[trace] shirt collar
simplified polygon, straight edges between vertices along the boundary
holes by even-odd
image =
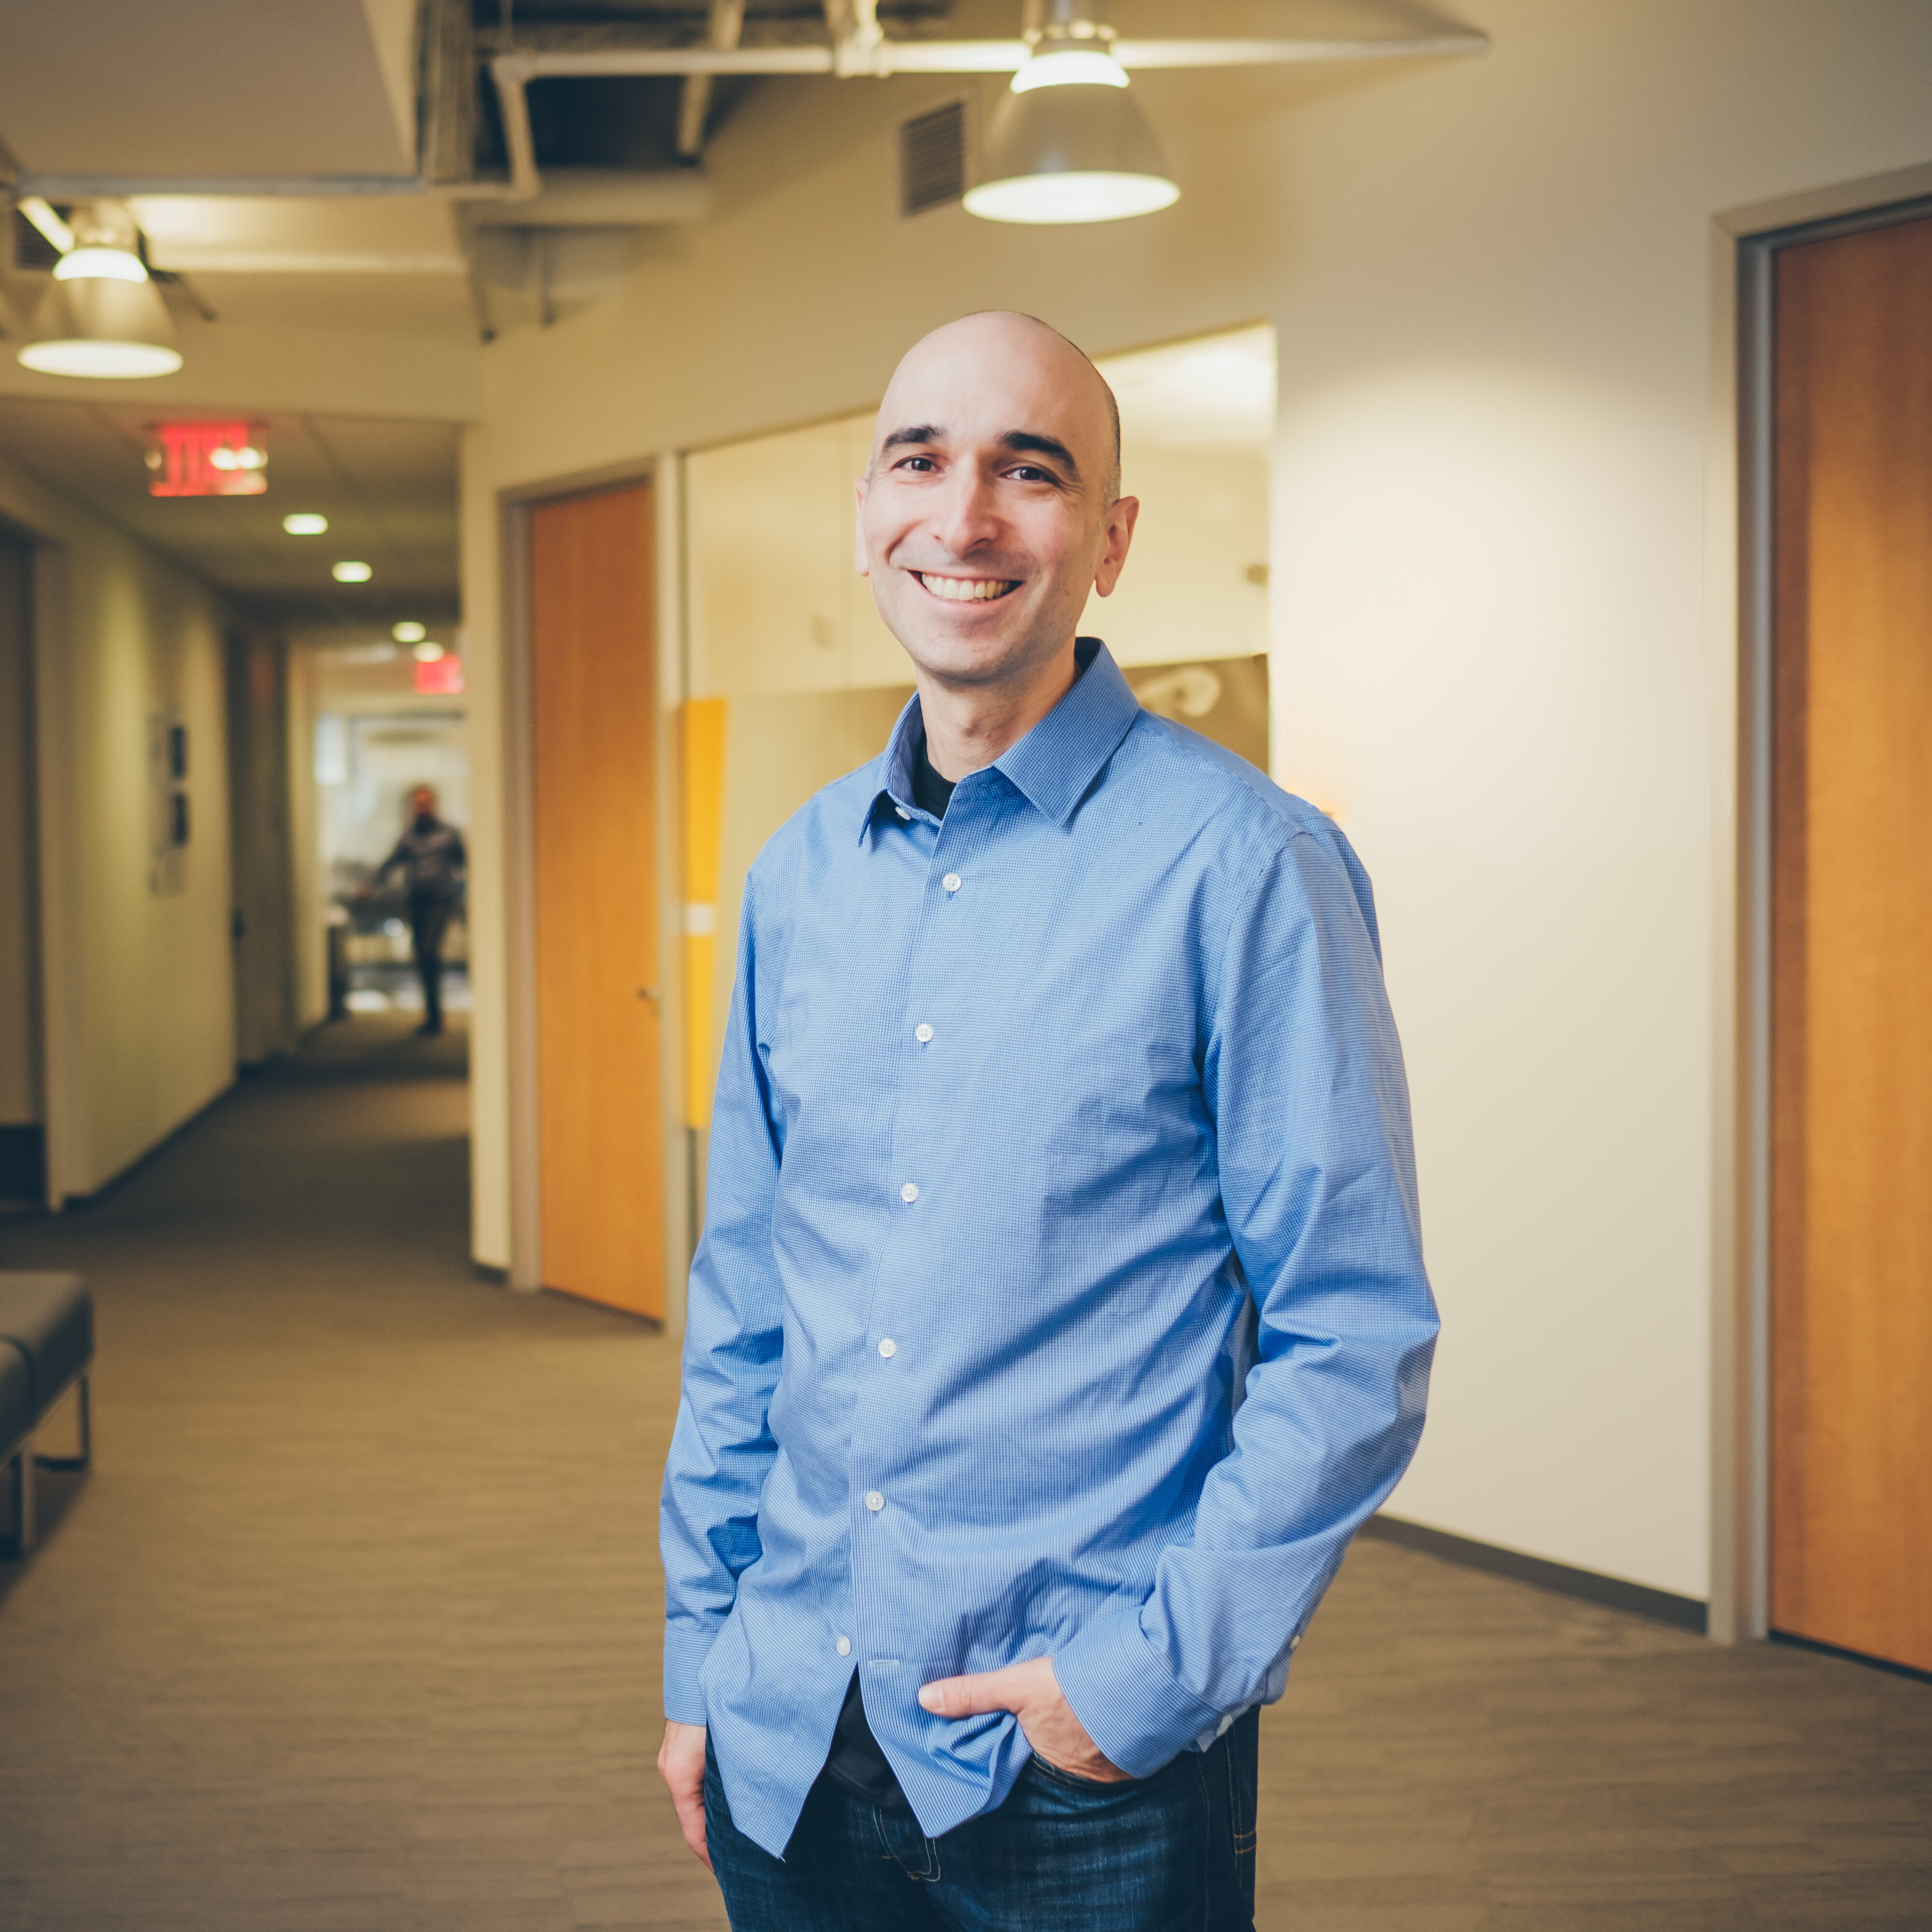
[[[994,766],[1046,817],[1064,826],[1139,714],[1139,704],[1106,647],[1099,638],[1080,638],[1075,646],[1078,674],[1072,687],[1050,712],[994,762]],[[914,808],[913,766],[924,732],[920,700],[916,692],[900,715],[877,766],[880,784],[869,800],[860,836],[863,836],[882,798],[904,810]]]

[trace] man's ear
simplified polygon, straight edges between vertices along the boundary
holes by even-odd
[[[1126,562],[1140,506],[1137,497],[1124,496],[1117,500],[1108,514],[1105,530],[1105,544],[1095,574],[1095,589],[1102,597],[1110,596],[1118,583]]]
[[[854,479],[856,509],[854,564],[856,572],[862,577],[869,577],[869,561],[863,531],[863,517],[868,488],[868,477],[862,476]]]

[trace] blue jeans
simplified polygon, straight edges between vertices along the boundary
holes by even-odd
[[[1034,1756],[1004,1804],[935,1839],[926,1838],[909,1809],[873,1808],[826,1774],[816,1780],[782,1861],[773,1858],[734,1827],[709,1742],[704,1788],[707,1844],[734,1932],[1249,1932],[1252,1925],[1258,1709],[1248,1712],[1206,1754],[1185,1751],[1151,1777],[1122,1784],[1097,1784],[1052,1769]]]

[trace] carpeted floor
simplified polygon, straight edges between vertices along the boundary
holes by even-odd
[[[297,1060],[250,1080],[92,1208],[70,1216],[0,1220],[0,1266],[76,1268],[98,1295],[97,1466],[87,1477],[46,1478],[46,1540],[29,1563],[0,1563],[0,1932],[556,1932],[557,1928],[722,1926],[710,1880],[682,1849],[652,1768],[658,1729],[655,1492],[674,1399],[674,1346],[625,1318],[554,1296],[518,1297],[477,1280],[468,1264],[462,1038],[418,1042],[390,1021],[328,1028]],[[1260,1926],[1346,1932],[1679,1932],[1746,1927],[1932,1927],[1932,1686],[1782,1647],[1735,1650],[1377,1543],[1358,1545],[1304,1649],[1288,1699],[1264,1721]]]

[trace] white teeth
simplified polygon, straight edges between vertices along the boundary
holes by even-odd
[[[1015,580],[962,579],[928,574],[916,572],[923,586],[931,592],[949,601],[987,601],[1001,596],[1015,587]]]

